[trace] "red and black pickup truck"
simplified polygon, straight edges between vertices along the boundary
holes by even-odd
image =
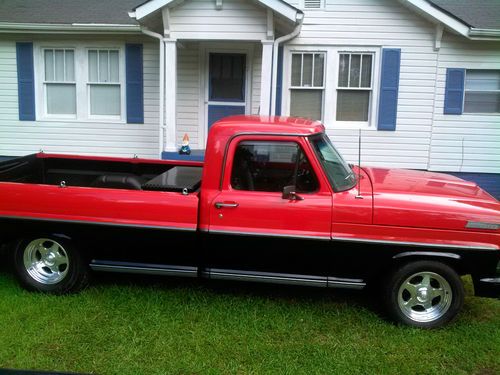
[[[299,119],[240,116],[224,119],[211,127],[204,162],[170,161],[40,154],[0,162],[0,236],[13,256],[14,268],[19,280],[27,289],[56,293],[75,291],[86,286],[90,270],[152,274],[358,289],[372,286],[395,320],[411,325],[430,328],[445,324],[457,314],[463,304],[464,293],[460,275],[472,274],[476,295],[498,297],[500,288],[500,203],[473,183],[448,175],[428,172],[353,166],[346,163],[329,140],[321,123]]]

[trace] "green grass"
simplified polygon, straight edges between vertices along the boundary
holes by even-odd
[[[0,276],[0,368],[52,370],[105,374],[384,374],[474,374],[491,375],[500,373],[500,300],[467,297],[463,312],[457,320],[445,329],[428,331],[396,326],[377,315],[376,298],[372,301],[360,293],[341,293],[317,289],[148,278],[97,278],[89,289],[77,295],[59,297],[30,293],[22,290],[8,273],[2,272]]]

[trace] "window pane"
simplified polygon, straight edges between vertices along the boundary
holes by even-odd
[[[54,76],[54,54],[53,50],[45,50],[45,80],[48,81],[53,81],[55,77]]]
[[[321,120],[322,116],[322,112],[323,90],[305,90],[295,89],[291,91],[290,114],[291,116],[308,118],[315,120]]]
[[[314,57],[314,85],[315,87],[319,87],[323,86],[324,64],[324,54],[315,54]]]
[[[500,90],[500,71],[490,70],[466,70],[466,84],[465,86],[466,90],[484,91],[491,90]]]
[[[98,59],[97,55],[98,55],[97,51],[91,50],[93,51],[89,51],[88,58],[89,56],[89,81],[92,82],[98,82]]]
[[[301,86],[301,65],[302,55],[300,54],[292,54],[292,76],[291,78],[292,86]]]
[[[500,92],[469,92],[465,92],[464,108],[464,112],[473,113],[500,113]]]
[[[110,82],[119,82],[119,56],[118,51],[110,51],[109,54],[110,77]]]
[[[303,54],[303,65],[302,86],[305,87],[311,87],[312,85],[312,73],[313,59],[313,55],[311,54]]]
[[[120,115],[120,85],[90,85],[90,111],[91,115]]]
[[[245,74],[246,70],[245,65],[247,56],[238,54],[210,54],[210,91],[209,100],[217,100],[236,101],[241,102],[245,100]]]
[[[108,72],[108,51],[99,51],[99,82],[107,82],[109,81]]]
[[[371,87],[371,82],[372,60],[372,55],[363,55],[362,58],[361,80],[361,87]]]
[[[261,191],[274,192],[282,192],[285,186],[295,184],[295,175],[297,156],[299,149],[297,144],[289,142],[243,142],[238,145],[233,158],[233,165],[231,175],[231,184],[234,189],[239,190]],[[304,182],[305,188],[308,185]]]
[[[64,81],[64,50],[55,50],[55,81]]]
[[[351,54],[350,70],[349,87],[359,87],[360,79],[360,71],[361,55],[357,54]]]
[[[349,60],[349,55],[347,54],[341,54],[339,58],[339,72],[338,87],[348,87],[348,82]]]
[[[66,65],[65,80],[70,82],[75,81],[74,70],[74,51],[72,50],[67,50],[65,51]]]
[[[337,121],[368,121],[368,116],[370,95],[370,91],[344,90],[337,90],[337,115],[336,117]]]
[[[76,89],[74,84],[46,84],[47,100],[47,114],[76,114]]]

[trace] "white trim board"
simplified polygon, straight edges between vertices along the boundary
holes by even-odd
[[[255,0],[256,2],[265,7],[270,9],[291,21],[295,22],[301,18],[303,13],[296,8],[280,0]],[[129,12],[129,16],[138,20],[140,20],[163,7],[171,5],[173,7],[183,2],[185,0],[150,0],[139,6],[133,11]]]

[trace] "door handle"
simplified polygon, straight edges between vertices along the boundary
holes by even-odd
[[[239,204],[235,202],[217,202],[216,201],[215,206],[217,209],[226,208],[235,208],[239,206]]]

